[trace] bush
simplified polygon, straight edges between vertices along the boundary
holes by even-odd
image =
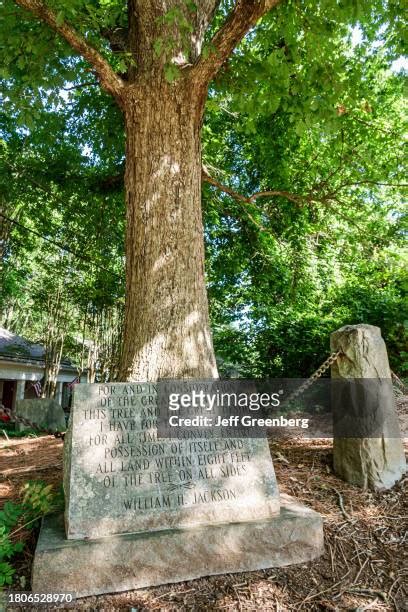
[[[23,530],[31,530],[36,526],[41,518],[47,514],[60,510],[63,506],[63,499],[62,492],[55,492],[52,485],[47,485],[40,481],[30,481],[23,486],[20,492],[20,500],[16,503],[8,501],[0,512],[0,591],[12,584],[15,570],[11,563],[14,556],[23,550],[25,543],[22,534]]]

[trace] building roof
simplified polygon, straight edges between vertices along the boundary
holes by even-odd
[[[37,362],[44,364],[45,356],[45,347],[40,344],[34,343],[4,328],[0,327],[0,360],[9,360],[21,362]],[[61,359],[61,366],[64,368],[74,368],[72,362],[66,358]]]

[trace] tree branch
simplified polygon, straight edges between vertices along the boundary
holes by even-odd
[[[263,15],[278,4],[281,0],[237,0],[235,6],[223,26],[219,29],[210,42],[210,54],[205,58],[202,53],[192,70],[193,73],[197,74],[201,82],[207,83],[212,80],[223,64],[228,58],[245,35],[256,23]]]
[[[52,28],[56,32],[65,39],[68,44],[87,61],[92,65],[100,81],[102,87],[109,93],[118,99],[125,85],[124,81],[116,74],[110,65],[95,48],[94,48],[77,32],[69,25],[65,22],[59,24],[55,13],[50,9],[40,0],[15,0],[16,4],[30,12]]]
[[[245,196],[237,192],[231,188],[222,184],[208,174],[207,170],[203,166],[202,171],[202,180],[207,183],[215,187],[239,201],[248,204],[253,204],[258,198],[265,197],[279,196],[287,199],[297,205],[301,205],[304,201],[310,202],[311,200],[310,196],[300,196],[286,191],[278,190],[263,191],[257,192],[248,197]]]
[[[408,187],[408,184],[386,183],[369,180],[364,180],[352,182],[345,182],[332,191],[324,191],[323,189],[326,185],[331,175],[317,186],[315,185],[308,195],[300,195],[282,190],[269,190],[256,192],[250,196],[246,196],[223,184],[210,176],[206,167],[202,166],[202,181],[211,185],[235,199],[246,204],[253,204],[258,198],[278,196],[282,197],[294,203],[299,206],[305,203],[309,204],[313,202],[326,204],[331,200],[336,200],[336,196],[340,191],[346,187],[356,186],[366,184],[403,188]],[[317,192],[321,190],[321,195]]]
[[[98,81],[92,81],[84,83],[83,83],[66,88],[63,88],[64,91],[70,91],[86,87],[95,86],[99,84]]]
[[[243,204],[246,213],[249,219],[262,231],[266,231],[271,233],[269,229],[259,223],[248,211],[247,206],[255,203],[257,198],[272,196],[279,196],[285,198],[299,206],[303,204],[320,203],[335,214],[342,218],[359,229],[360,233],[362,242],[367,233],[365,229],[361,226],[353,219],[343,213],[338,207],[334,207],[332,203],[341,205],[341,201],[336,198],[333,193],[324,195],[320,199],[313,194],[303,195],[298,195],[285,191],[277,190],[257,192],[252,195],[247,197],[220,183],[209,175],[204,165],[202,171],[202,181],[207,183],[226,193]]]
[[[358,186],[356,185],[370,184],[380,186],[386,186],[391,187],[404,188],[408,187],[408,183],[392,183],[380,182],[373,180],[360,180],[362,181],[357,181],[344,183],[342,184],[337,188],[335,193],[336,193],[345,187]]]

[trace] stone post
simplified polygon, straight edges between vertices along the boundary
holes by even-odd
[[[386,347],[379,328],[371,325],[360,324],[345,326],[331,334],[331,351],[343,351],[332,367],[334,434],[333,449],[335,473],[346,481],[358,486],[375,490],[391,488],[407,470],[403,446],[400,434],[394,396],[392,392],[391,376]],[[355,432],[365,431],[365,437],[352,437],[355,423]],[[364,379],[364,381],[351,382],[347,389],[347,379]],[[339,421],[346,428],[336,430],[336,425]],[[338,431],[346,432],[345,437],[339,437]]]

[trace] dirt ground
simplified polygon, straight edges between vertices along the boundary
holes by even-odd
[[[408,476],[391,490],[379,493],[364,491],[340,481],[332,472],[332,450],[330,441],[321,439],[309,441],[293,440],[270,443],[280,489],[320,512],[324,518],[325,552],[320,559],[300,566],[210,577],[173,585],[167,585],[119,594],[86,598],[75,601],[75,610],[134,610],[140,612],[150,610],[174,611],[183,610],[207,611],[212,610],[240,611],[343,610],[408,610]],[[1,441],[0,508],[7,499],[17,499],[19,490],[26,481],[36,479],[60,486],[62,475],[62,441],[49,436],[34,439]],[[27,534],[27,547],[14,563],[17,568],[15,590],[30,590],[30,570],[35,547],[36,534]],[[408,412],[408,399],[399,402],[400,418],[405,420]]]

